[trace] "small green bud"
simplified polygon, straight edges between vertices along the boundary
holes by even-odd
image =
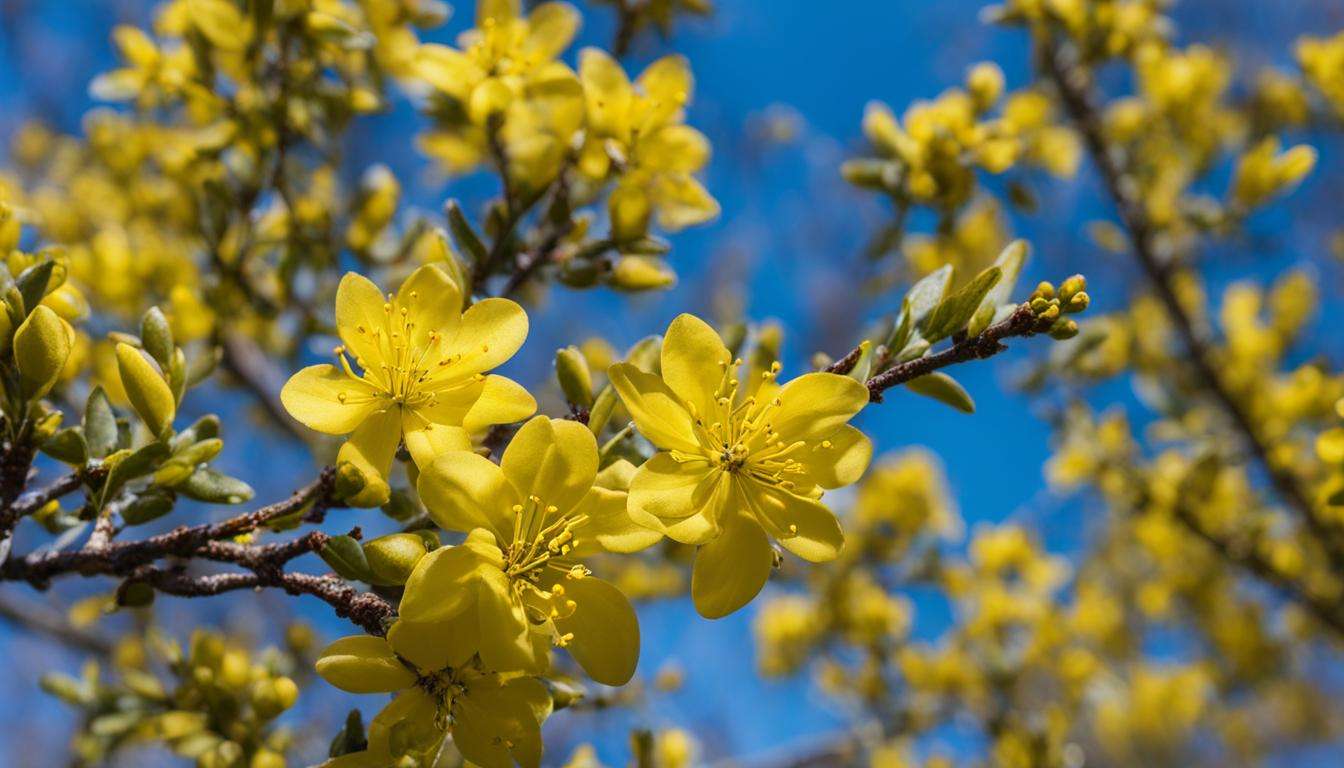
[[[1037,298],[1048,300],[1055,298],[1055,288],[1053,284],[1047,281],[1041,281],[1031,295],[1030,299],[1034,300]]]
[[[160,309],[155,306],[148,309],[142,317],[140,331],[143,347],[163,368],[167,369],[172,362],[174,345],[171,329],[166,318]]]
[[[577,347],[571,346],[557,350],[555,361],[556,376],[568,402],[587,409],[593,404],[592,376],[586,359]]]
[[[1071,338],[1077,335],[1079,331],[1079,327],[1074,320],[1066,318],[1060,318],[1051,326],[1048,332],[1051,337],[1057,340],[1063,340]]]
[[[1074,295],[1086,289],[1086,279],[1081,275],[1075,275],[1068,278],[1060,284],[1059,294],[1060,301],[1065,305],[1069,304]]]
[[[1088,293],[1084,291],[1080,291],[1072,295],[1068,302],[1064,304],[1062,308],[1065,313],[1078,313],[1086,310],[1090,303],[1090,297]]]
[[[375,580],[375,584],[389,586],[404,584],[419,561],[427,552],[425,539],[413,532],[404,532],[385,535],[364,544],[363,549],[366,560]]]

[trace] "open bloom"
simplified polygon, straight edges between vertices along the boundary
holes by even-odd
[[[509,444],[499,466],[475,453],[463,451],[442,454],[419,477],[419,492],[433,519],[444,529],[471,532],[463,545],[441,548],[422,557],[408,580],[399,610],[403,625],[392,633],[394,642],[410,643],[398,635],[414,636],[429,644],[455,643],[455,660],[477,652],[487,668],[541,673],[549,666],[548,646],[563,646],[596,682],[621,686],[632,677],[640,651],[637,619],[626,597],[612,585],[592,576],[580,558],[599,551],[633,552],[657,541],[661,535],[632,523],[626,511],[626,492],[604,486],[607,477],[599,476],[597,444],[591,432],[582,424],[539,416],[528,421]]]
[[[715,330],[697,318],[683,313],[672,322],[662,344],[660,377],[623,362],[611,367],[609,377],[641,433],[662,450],[641,466],[629,485],[630,517],[680,542],[699,545],[693,569],[692,594],[699,613],[711,618],[727,615],[749,602],[766,583],[774,558],[767,533],[793,554],[814,563],[835,559],[844,543],[836,516],[819,501],[823,491],[854,483],[866,469],[873,449],[868,438],[847,423],[868,401],[868,388],[848,377],[827,373],[808,373],[784,385],[777,384],[778,362],[756,382],[745,385],[736,377],[741,360],[734,361]]]
[[[448,650],[428,654],[418,645],[409,653],[394,640],[370,636],[350,636],[336,640],[323,651],[317,662],[317,673],[334,686],[353,693],[399,693],[370,723],[366,749],[328,761],[323,768],[385,768],[415,759],[414,765],[432,765],[445,736],[450,733],[459,752],[472,763],[487,768],[538,767],[542,751],[540,724],[550,715],[552,698],[542,683],[535,678],[489,672],[476,662],[447,666]]]
[[[614,165],[620,173],[608,204],[613,228],[618,239],[643,236],[654,214],[660,227],[673,231],[708,221],[719,213],[718,203],[692,175],[702,169],[710,157],[710,143],[702,133],[681,123],[693,89],[693,79],[687,61],[681,56],[666,56],[652,63],[632,84],[619,63],[599,49],[587,48],[580,53],[580,75],[587,104],[588,135],[578,166],[588,176],[604,180]]]
[[[509,359],[523,344],[529,324],[523,309],[511,300],[491,298],[475,303],[463,313],[461,289],[438,267],[426,264],[409,275],[396,295],[384,296],[373,282],[352,272],[341,280],[336,297],[336,323],[343,345],[335,350],[339,365],[323,364],[302,369],[287,382],[280,396],[285,407],[299,422],[322,433],[350,436],[337,460],[353,462],[368,474],[370,485],[361,495],[372,504],[387,493],[386,478],[398,445],[403,442],[418,467],[426,467],[439,452],[471,449],[470,434],[495,424],[514,422],[534,413],[536,402],[526,390],[508,378],[484,373]]]
[[[532,174],[555,170],[560,155],[583,120],[582,89],[572,69],[556,59],[568,47],[580,24],[579,11],[563,2],[544,2],[523,17],[518,0],[488,0],[478,3],[476,27],[461,34],[458,49],[435,43],[420,45],[415,57],[417,74],[454,105],[451,119],[439,120],[435,130],[422,138],[422,148],[453,172],[469,170],[489,155],[490,120],[502,118],[503,137],[512,161],[529,167],[512,169],[525,180],[537,180]]]

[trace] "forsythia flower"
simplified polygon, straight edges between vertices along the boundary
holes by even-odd
[[[852,378],[829,373],[809,373],[782,386],[776,383],[778,363],[746,386],[736,378],[740,360],[735,362],[715,330],[697,318],[683,313],[670,324],[661,350],[661,378],[624,362],[611,367],[609,377],[641,433],[662,450],[642,466],[631,481],[629,511],[633,519],[680,542],[699,545],[692,576],[692,593],[698,612],[709,618],[725,616],[746,604],[763,588],[775,559],[767,533],[794,554],[813,563],[834,560],[844,543],[837,517],[818,500],[824,491],[858,481],[871,459],[872,445],[865,435],[846,423],[868,403],[868,389]]]
[[[509,359],[523,344],[529,324],[523,309],[511,300],[493,298],[478,302],[463,312],[461,289],[438,267],[426,264],[409,275],[396,295],[384,296],[373,282],[352,272],[341,280],[336,297],[336,323],[343,346],[336,349],[340,367],[328,364],[310,366],[293,375],[280,394],[286,409],[300,422],[322,433],[351,436],[341,449],[338,461],[350,461],[375,476],[357,501],[374,504],[387,494],[386,478],[399,442],[403,441],[417,466],[423,468],[442,451],[471,449],[470,434],[489,426],[523,419],[537,407],[530,393],[508,378],[484,373]],[[345,352],[352,354],[363,375],[353,370]]]
[[[682,56],[667,56],[651,64],[632,84],[618,62],[599,49],[587,48],[580,53],[580,75],[587,103],[588,135],[578,165],[585,175],[604,180],[614,165],[621,173],[608,202],[613,231],[618,240],[637,238],[647,232],[651,216],[656,214],[659,227],[673,231],[708,221],[718,215],[719,205],[692,175],[702,169],[709,159],[710,145],[703,133],[681,123],[694,85],[689,65]]]
[[[427,654],[420,647],[410,656],[393,640],[370,636],[347,636],[328,645],[317,662],[317,672],[332,685],[352,693],[399,693],[370,723],[367,748],[326,762],[327,768],[383,768],[406,765],[432,766],[446,733],[451,732],[454,745],[464,757],[482,768],[511,768],[515,765],[539,766],[542,750],[540,724],[551,712],[551,697],[541,682],[533,678],[485,671],[475,662],[449,666],[447,662],[452,635],[443,638],[440,652]]]
[[[499,466],[471,451],[446,452],[420,474],[419,490],[433,520],[445,529],[470,532],[464,545],[436,550],[422,558],[408,580],[399,611],[403,625],[393,632],[393,642],[441,645],[449,636],[461,644],[458,656],[479,652],[484,663],[493,669],[544,672],[548,664],[547,648],[552,642],[565,648],[596,682],[623,685],[633,674],[640,650],[637,617],[625,596],[609,583],[591,576],[578,558],[603,550],[632,552],[656,542],[660,536],[633,523],[626,512],[626,492],[603,487],[598,471],[598,453],[594,435],[582,424],[539,416],[527,422],[509,444]]]

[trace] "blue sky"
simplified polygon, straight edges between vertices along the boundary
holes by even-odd
[[[989,28],[976,21],[980,0],[866,0],[829,4],[798,0],[721,0],[714,18],[680,25],[670,42],[646,41],[626,63],[636,69],[669,49],[688,55],[698,78],[688,121],[710,135],[716,153],[705,180],[724,208],[718,222],[672,237],[681,284],[666,295],[630,299],[604,293],[554,294],[533,315],[533,333],[510,372],[527,383],[543,379],[555,348],[600,333],[621,346],[662,330],[679,311],[712,314],[711,297],[723,289],[740,296],[751,319],[777,318],[787,329],[785,372],[800,370],[814,349],[846,350],[859,323],[896,305],[896,295],[867,303],[850,299],[862,242],[884,215],[883,207],[840,182],[837,165],[861,147],[859,124],[865,102],[877,98],[897,108],[957,83],[972,62],[994,58],[1017,86],[1027,77],[1025,40],[1019,33]],[[941,456],[967,523],[1013,519],[1039,525],[1055,549],[1075,549],[1086,526],[1086,505],[1046,494],[1040,472],[1050,437],[1033,400],[1008,390],[1015,368],[1048,344],[1016,342],[1008,355],[954,371],[976,399],[979,411],[971,417],[900,391],[863,415],[862,424],[884,452],[924,444]],[[684,602],[649,605],[641,612],[645,646],[640,675],[650,677],[663,662],[677,663],[688,674],[684,692],[658,698],[632,719],[641,725],[682,725],[705,733],[712,755],[750,755],[816,737],[838,726],[845,716],[803,680],[764,684],[750,673],[750,610],[717,622],[701,621]],[[90,101],[84,87],[91,76],[112,62],[107,32],[116,21],[144,20],[148,4],[140,0],[28,0],[30,24],[8,30],[0,20],[0,136],[9,136],[18,120],[39,116],[73,132]],[[1013,222],[1039,248],[1021,285],[1086,269],[1100,309],[1124,302],[1128,272],[1123,260],[1103,256],[1079,234],[1084,222],[1109,213],[1098,203],[1094,181],[1085,173],[1078,183],[1040,186],[1044,215]],[[1320,10],[1321,3],[1204,2],[1184,3],[1184,30],[1248,52],[1252,61],[1285,63],[1286,44],[1294,32],[1334,29],[1344,21]],[[1252,263],[1230,252],[1214,269],[1217,281],[1229,275],[1269,275],[1304,260],[1319,262],[1332,220],[1320,212],[1327,190],[1310,182],[1289,203],[1256,224],[1267,232],[1291,223],[1296,237],[1269,241]],[[405,106],[360,128],[351,145],[352,168],[385,161],[424,209],[437,210],[447,195],[480,196],[481,180],[444,186],[426,184],[408,138],[419,126],[411,108]],[[257,485],[260,499],[279,498],[311,472],[300,454],[269,439],[242,439],[236,426],[226,462]],[[623,762],[627,717],[614,715],[567,719],[570,727],[594,728],[604,757]],[[752,130],[765,114],[794,114],[802,129],[798,141],[783,146],[762,142]],[[265,627],[255,596],[243,595],[210,608],[212,617]],[[36,653],[67,669],[76,661],[60,651],[47,651],[0,628],[0,653]],[[32,705],[31,671],[0,693],[0,712]],[[611,36],[609,13],[600,7],[588,15],[580,44],[604,44]],[[304,601],[300,609],[329,637],[347,629],[320,605]],[[1125,384],[1105,387],[1092,398],[1135,410],[1137,405]],[[320,704],[333,730],[348,699],[333,696]],[[916,624],[920,635],[937,632],[939,611],[929,605]],[[189,624],[198,609],[168,600],[165,615]],[[448,30],[453,34],[471,18],[471,3],[463,3]],[[63,723],[60,708],[40,703],[45,724]],[[38,739],[59,745],[60,729],[42,728]],[[236,410],[239,399],[221,395],[211,407]],[[1318,273],[1338,284],[1338,270],[1326,264]],[[1327,170],[1339,162],[1329,146],[1322,153]],[[552,727],[563,741],[567,717],[559,716]],[[20,757],[0,755],[0,765],[24,765]]]

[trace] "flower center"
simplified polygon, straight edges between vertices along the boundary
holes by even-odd
[[[342,345],[334,350],[342,369],[352,378],[362,378],[379,390],[378,396],[409,408],[433,407],[438,403],[437,394],[455,385],[482,379],[482,375],[454,376],[452,367],[463,360],[463,353],[448,354],[444,350],[443,337],[437,329],[418,336],[416,306],[420,298],[418,291],[410,291],[404,302],[397,300],[390,294],[383,306],[384,322],[378,326],[356,325],[355,333],[370,344],[364,347],[378,358],[370,361],[357,356],[354,362],[363,372],[362,376],[354,371]],[[363,402],[357,393],[339,393],[338,402],[353,404]],[[488,346],[482,346],[482,352],[488,352]]]
[[[731,362],[724,360],[719,364],[723,371],[719,384],[714,393],[714,408],[708,414],[701,414],[694,403],[686,403],[694,419],[695,431],[702,449],[702,457],[685,456],[674,450],[673,457],[679,460],[706,459],[724,472],[788,489],[795,486],[792,477],[803,473],[806,467],[794,457],[806,447],[803,441],[786,442],[775,432],[771,419],[783,402],[777,394],[762,404],[755,395],[739,399],[741,389],[737,373],[743,361],[739,359]],[[762,387],[773,384],[780,370],[779,362],[774,362],[762,375]]]

